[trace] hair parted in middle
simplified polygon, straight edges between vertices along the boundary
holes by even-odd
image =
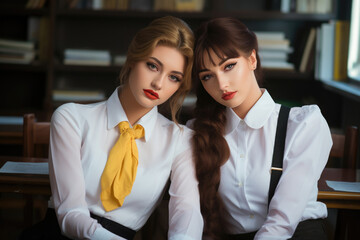
[[[258,82],[261,78],[261,66],[258,54],[258,44],[256,35],[252,32],[241,22],[234,18],[215,18],[203,23],[195,33],[194,65],[193,70],[193,82],[195,80],[197,100],[194,112],[195,121],[193,123],[193,128],[195,132],[192,139],[197,178],[199,182],[199,187],[201,207],[201,211],[204,218],[204,235],[214,240],[223,238],[222,234],[223,226],[222,228],[221,214],[223,206],[218,190],[220,183],[220,168],[228,159],[230,155],[230,149],[224,137],[226,120],[226,107],[214,100],[207,92],[202,85],[199,76],[199,71],[205,68],[204,63],[205,56],[209,57],[210,63],[215,65],[214,59],[211,58],[211,50],[221,59],[230,58],[237,58],[241,56],[249,57],[254,49],[256,53],[257,63],[255,72],[255,76]]]
[[[147,27],[140,30],[134,37],[129,46],[125,63],[121,70],[119,78],[121,84],[127,83],[131,70],[131,66],[137,62],[146,60],[157,46],[161,45],[176,48],[185,58],[185,64],[184,75],[179,88],[173,96],[168,100],[170,108],[172,120],[177,123],[177,114],[183,102],[186,95],[191,90],[191,77],[193,62],[193,56],[194,36],[190,27],[181,19],[171,16],[167,16],[153,20]]]

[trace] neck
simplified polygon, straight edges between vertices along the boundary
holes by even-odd
[[[255,84],[254,84],[249,93],[246,97],[246,100],[240,105],[234,108],[233,109],[236,114],[242,119],[244,119],[250,110],[260,98],[262,94],[262,92],[257,83]]]
[[[139,104],[133,95],[130,88],[128,84],[125,84],[123,87],[119,88],[118,93],[119,99],[127,117],[127,118],[132,126],[142,117],[148,112],[152,109],[149,109],[145,108]]]

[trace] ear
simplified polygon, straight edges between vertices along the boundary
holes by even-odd
[[[253,49],[251,53],[251,54],[248,59],[249,59],[249,67],[253,70],[255,70],[257,66],[257,62],[256,51]]]

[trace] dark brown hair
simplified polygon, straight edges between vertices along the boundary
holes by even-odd
[[[196,32],[195,37],[193,80],[195,80],[197,99],[196,105],[194,113],[195,119],[193,126],[195,132],[192,140],[194,148],[194,153],[197,178],[199,182],[199,186],[201,209],[205,224],[204,231],[204,235],[214,239],[221,239],[222,229],[221,219],[222,203],[218,191],[220,180],[220,168],[227,160],[231,152],[224,136],[226,119],[226,107],[216,102],[206,91],[202,85],[199,78],[199,70],[204,68],[204,55],[207,54],[211,62],[215,64],[210,55],[210,50],[214,52],[220,59],[231,58],[236,58],[240,56],[249,57],[254,49],[256,51],[257,65],[255,75],[258,81],[261,76],[261,69],[260,60],[258,54],[258,45],[256,36],[242,23],[238,20],[233,18],[216,18],[203,23]]]

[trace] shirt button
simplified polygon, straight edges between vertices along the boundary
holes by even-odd
[[[244,158],[246,156],[244,154],[240,154],[240,158]]]
[[[250,216],[249,214],[249,218],[253,219],[254,217],[254,215],[252,213]]]
[[[242,182],[238,182],[238,187],[242,187],[243,186]]]

